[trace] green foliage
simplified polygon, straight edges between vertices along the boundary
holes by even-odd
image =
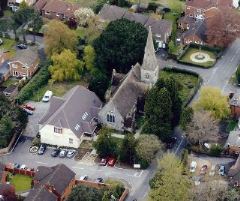
[[[136,141],[133,134],[126,134],[124,138],[120,147],[119,153],[119,157],[120,161],[125,162],[129,164],[133,164],[134,163],[135,153]]]
[[[240,84],[240,65],[239,65],[235,74],[236,75],[237,83]]]
[[[102,158],[112,156],[116,156],[118,151],[117,148],[117,144],[113,137],[111,135],[110,130],[106,128],[102,128],[100,132],[99,133],[97,140],[95,141],[93,145],[96,150],[98,155]]]
[[[51,79],[53,82],[58,81],[66,81],[79,80],[81,75],[83,71],[83,62],[80,62],[77,58],[76,54],[67,49],[65,49],[59,54],[53,54],[53,56],[51,58],[53,64],[49,66],[49,70],[51,74]]]
[[[183,172],[183,167],[182,162],[178,160],[174,154],[168,153],[163,156],[159,163],[160,169],[150,183],[151,190],[149,196],[149,201],[185,201],[189,200],[189,192],[190,182],[187,177],[182,174]]]
[[[192,108],[191,107],[188,107],[184,108],[182,113],[181,115],[180,124],[183,130],[185,130],[187,125],[192,121],[193,116],[193,112],[194,112]]]
[[[90,72],[93,72],[95,64],[95,58],[96,56],[94,48],[90,45],[86,45],[88,46],[85,46],[84,50],[83,61],[84,59],[86,69]]]
[[[92,201],[101,200],[103,196],[104,190],[98,189],[93,188],[81,185],[79,185],[74,188],[73,189],[67,200],[68,201]]]
[[[121,196],[124,191],[124,187],[122,183],[118,182],[116,182],[111,180],[106,182],[106,183],[110,185],[110,189],[105,191],[103,197],[102,196],[102,201],[108,201],[112,199],[110,198],[114,196],[117,199],[121,197]]]
[[[50,74],[48,70],[48,68],[49,62],[43,62],[39,65],[40,69],[37,73],[22,89],[18,95],[16,99],[16,100],[18,103],[22,103],[27,100],[31,97],[32,97],[35,92],[42,86],[48,83],[49,77],[50,79]]]
[[[132,65],[134,65],[138,62],[142,63],[147,36],[147,31],[141,24],[130,21],[126,19],[120,19],[115,21],[110,22],[106,29],[102,33],[99,38],[94,41],[94,46],[96,53],[96,60],[97,66],[102,68],[110,74],[112,73],[112,69],[115,68],[119,72],[124,73],[128,72]]]
[[[223,147],[218,144],[215,144],[211,145],[210,149],[210,153],[209,151],[210,155],[218,157],[216,156],[220,156],[223,150]]]

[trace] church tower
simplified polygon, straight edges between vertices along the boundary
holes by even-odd
[[[159,68],[157,60],[155,54],[154,46],[153,41],[151,27],[149,27],[149,30],[146,44],[145,49],[144,57],[143,62],[141,68],[141,81],[150,84],[151,86],[153,85],[157,82],[159,75]]]

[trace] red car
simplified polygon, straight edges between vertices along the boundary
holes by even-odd
[[[201,168],[200,173],[202,175],[206,174],[208,167],[207,165],[203,165]]]
[[[22,105],[22,107],[32,111],[36,110],[35,109],[35,107],[29,104],[26,104]]]
[[[115,165],[116,161],[116,159],[114,158],[109,158],[107,165],[113,167]]]

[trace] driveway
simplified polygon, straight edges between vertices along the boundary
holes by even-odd
[[[37,135],[38,131],[38,123],[39,121],[47,111],[50,104],[49,103],[37,102],[27,102],[32,105],[36,108],[34,111],[33,115],[29,115],[28,122],[27,126],[23,133],[23,136],[31,138],[33,138]]]

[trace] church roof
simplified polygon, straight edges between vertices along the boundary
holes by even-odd
[[[143,63],[141,68],[145,70],[149,70],[154,71],[157,67],[158,69],[158,63],[155,55],[155,51],[153,42],[152,35],[151,27],[149,25],[149,30],[148,34],[147,43],[146,43],[144,56]]]

